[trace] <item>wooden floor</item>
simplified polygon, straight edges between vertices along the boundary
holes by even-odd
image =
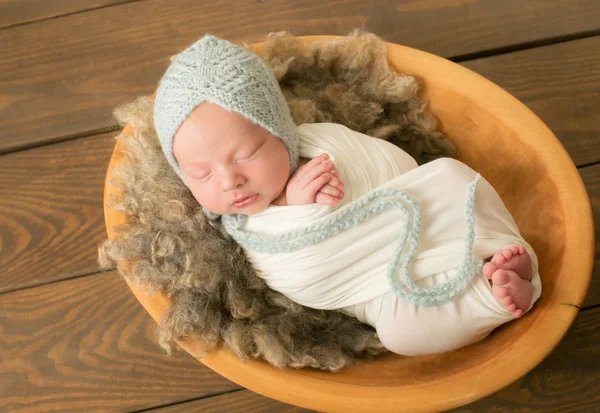
[[[600,212],[600,2],[596,0],[330,0],[218,0],[209,1],[187,0],[0,0],[0,412],[273,412],[303,412],[307,411],[259,396],[223,378],[183,353],[169,358],[153,341],[153,323],[115,271],[101,273],[96,261],[97,247],[105,237],[102,205],[103,183],[116,129],[110,112],[118,105],[153,92],[171,56],[208,32],[236,41],[255,42],[271,31],[288,30],[295,34],[345,34],[359,25],[389,41],[422,49],[453,60],[485,76],[519,98],[549,125],[569,152],[587,187],[596,218]],[[502,391],[454,412],[600,412],[600,277],[595,269],[589,294],[574,324],[557,349],[532,372]]]

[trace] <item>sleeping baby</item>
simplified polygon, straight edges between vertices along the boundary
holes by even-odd
[[[159,84],[154,107],[154,124],[166,159],[211,220],[220,219],[225,230],[240,244],[260,277],[272,288],[298,303],[311,308],[340,311],[374,327],[386,349],[405,356],[447,352],[481,340],[495,328],[526,313],[540,296],[541,287],[534,250],[521,236],[515,222],[492,186],[472,169],[455,159],[443,158],[418,166],[414,159],[395,145],[351,130],[339,124],[328,123],[295,125],[275,77],[261,58],[239,46],[208,34],[175,57]]]

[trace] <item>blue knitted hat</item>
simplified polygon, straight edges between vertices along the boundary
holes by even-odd
[[[214,103],[226,109],[237,112],[254,123],[264,128],[283,141],[288,150],[291,168],[290,175],[296,170],[299,158],[299,139],[288,107],[279,85],[271,70],[261,58],[240,46],[211,35],[206,35],[176,56],[160,81],[157,91],[154,106],[154,125],[163,151],[169,163],[181,179],[183,177],[173,154],[173,138],[178,128],[196,107],[206,101]]]

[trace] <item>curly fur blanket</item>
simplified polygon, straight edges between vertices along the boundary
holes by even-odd
[[[125,159],[117,170],[118,182],[113,183],[123,194],[121,199],[109,200],[113,208],[126,212],[129,223],[117,229],[118,239],[106,241],[99,249],[99,263],[107,269],[121,261],[135,259],[124,276],[150,290],[165,293],[173,304],[162,320],[159,331],[161,345],[169,352],[175,340],[184,336],[190,336],[202,342],[207,352],[223,344],[242,359],[261,358],[278,367],[313,368],[335,371],[350,365],[356,358],[371,357],[385,351],[372,328],[335,311],[321,311],[303,307],[267,287],[256,274],[239,247],[215,224],[205,219],[198,204],[167,163],[160,149],[153,126],[153,102],[151,97],[145,96],[114,110],[120,125],[132,125],[135,133],[121,136]],[[408,152],[421,164],[443,156],[453,156],[455,147],[436,129],[436,121],[416,95],[420,86],[414,77],[398,74],[388,64],[385,43],[371,33],[354,31],[349,36],[310,44],[285,32],[271,34],[266,37],[264,58],[270,65],[279,81],[296,123],[335,122],[374,137],[390,141]]]

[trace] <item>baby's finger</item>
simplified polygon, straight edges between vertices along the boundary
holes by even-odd
[[[338,199],[342,199],[344,195],[343,191],[340,190],[336,188],[329,184],[325,184],[318,192],[317,195],[320,193],[327,194],[332,196]]]
[[[314,196],[316,196],[319,190],[325,186],[334,177],[330,173],[326,172],[317,177],[306,185],[302,190]]]
[[[302,166],[295,172],[294,177],[295,178],[299,180],[302,180],[303,178],[310,169],[326,160],[328,160],[328,158],[327,154],[322,154],[312,159],[304,165]]]
[[[326,153],[324,153],[320,155],[313,158],[307,163],[303,166],[310,168],[320,164],[326,161],[330,161],[331,162],[329,155]]]
[[[327,205],[334,206],[338,204],[340,200],[330,195],[322,193],[317,193],[315,200],[316,203],[323,205]]]
[[[329,183],[332,186],[336,188],[341,191],[343,191],[344,187],[344,183],[336,176],[333,176],[332,178]],[[333,174],[330,170],[329,173],[332,173]]]
[[[302,167],[306,169],[308,170],[324,162],[329,160],[329,156],[325,153],[313,158],[307,163]]]
[[[301,189],[305,187],[315,180],[318,177],[326,173],[329,173],[333,168],[333,164],[331,161],[327,160],[315,166],[310,168],[302,177],[299,182]],[[330,178],[334,175],[329,174]]]

